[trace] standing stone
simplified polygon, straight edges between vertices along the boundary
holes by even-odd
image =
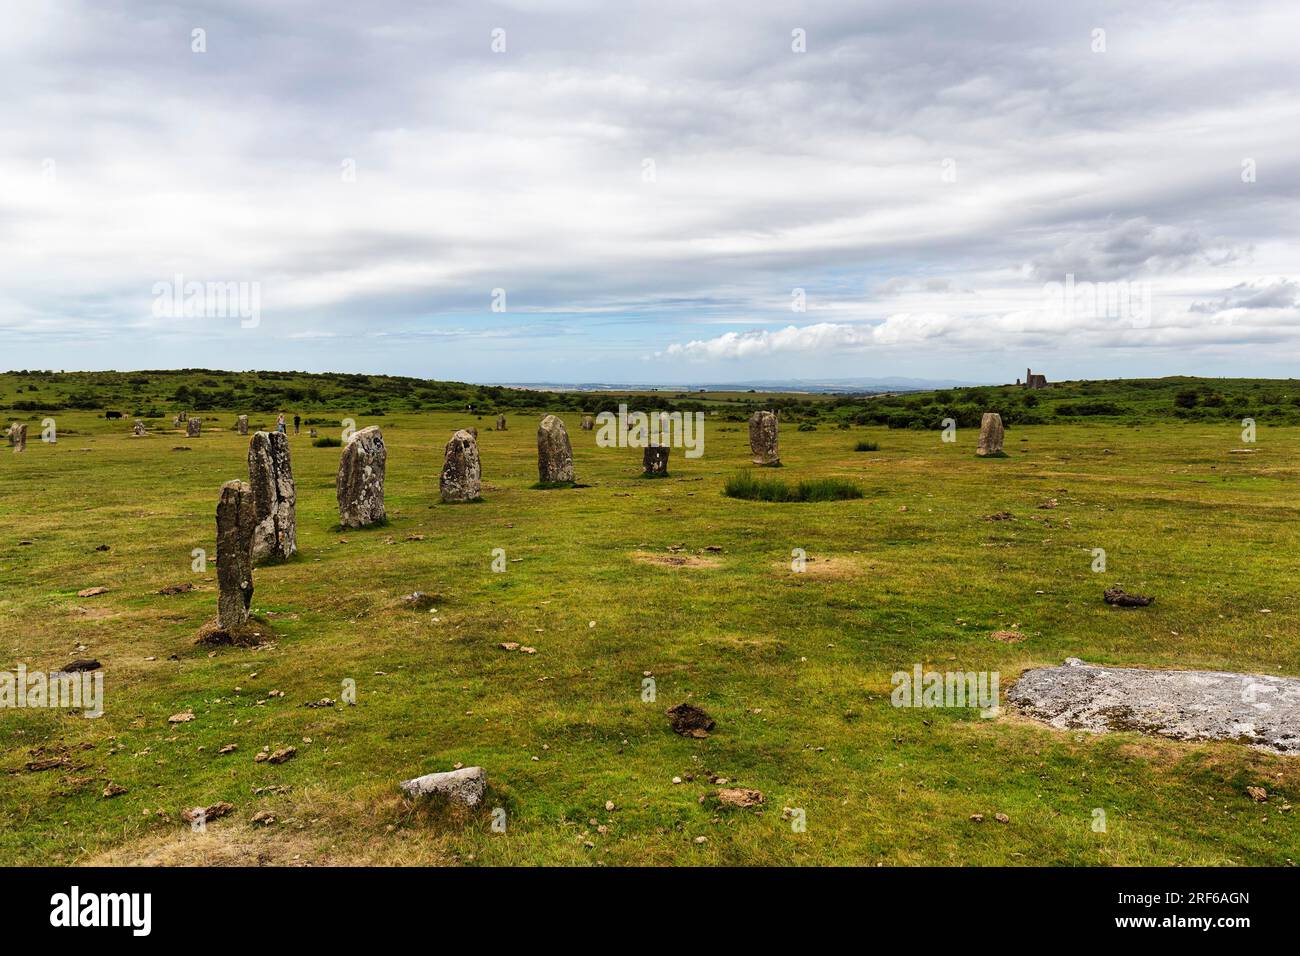
[[[645,476],[650,477],[668,476],[669,447],[661,445],[649,445],[644,449],[643,458],[643,469]]]
[[[13,441],[15,454],[25,452],[27,440],[27,427],[26,423],[15,423],[11,428],[11,437]]]
[[[291,557],[296,551],[296,491],[292,472],[287,434],[256,431],[251,441],[248,453],[249,484],[254,495],[255,524],[252,541],[252,556],[254,563],[269,558],[281,560]]]
[[[583,415],[581,423],[581,430],[587,430],[589,431],[594,429],[594,422],[592,416],[588,415]]]
[[[144,423],[139,420],[135,420],[133,428],[133,435],[136,437],[143,437],[146,433]]]
[[[539,481],[543,483],[574,482],[574,473],[571,444],[564,422],[556,416],[547,414],[539,425],[537,435]]]
[[[471,426],[464,430],[468,431],[476,441],[478,436],[478,431],[477,427]]]
[[[17,423],[15,421],[7,428],[5,433],[9,446],[11,447],[15,444],[16,440]]]
[[[248,417],[245,413],[238,416],[236,426],[239,434],[243,436],[248,434]]]
[[[506,417],[502,414],[497,417],[496,426],[496,431],[503,431],[507,430],[506,423]]]
[[[386,464],[386,449],[379,426],[369,426],[353,433],[344,447],[336,481],[336,491],[341,525],[346,528],[358,528],[385,520],[384,495],[384,483]]]
[[[318,436],[317,430],[314,428],[309,428],[309,437],[313,439],[317,438]]]
[[[201,432],[202,418],[188,418],[186,421],[186,431],[187,437],[199,437]]]
[[[781,465],[779,453],[779,424],[776,412],[768,410],[761,410],[753,413],[749,420],[749,435],[753,464],[761,466],[774,467]]]
[[[441,501],[450,503],[475,501],[481,499],[481,467],[476,438],[468,428],[456,431],[445,447],[443,468],[440,477]]]
[[[1000,414],[996,413],[984,413],[981,420],[981,425],[977,448],[977,456],[983,456],[994,455],[1003,453],[1004,430]]]
[[[219,587],[218,608],[218,626],[224,630],[238,630],[247,624],[253,591],[251,545],[255,520],[253,491],[246,482],[235,480],[223,484],[217,510],[217,574]]]

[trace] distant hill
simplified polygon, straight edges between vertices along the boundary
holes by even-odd
[[[1008,426],[1084,421],[1131,423],[1162,421],[1237,421],[1249,417],[1270,425],[1300,425],[1300,380],[1220,379],[1186,377],[1065,382],[1033,390],[1012,385],[954,386],[917,391],[902,388],[902,380],[873,380],[877,386],[896,383],[880,393],[851,392],[839,383],[867,380],[842,380],[814,383],[820,388],[776,389],[761,384],[644,389],[611,386],[587,392],[446,382],[397,376],[267,371],[243,372],[185,369],[125,372],[74,372],[26,371],[0,373],[0,406],[10,418],[34,418],[64,410],[119,413],[138,418],[168,418],[178,411],[228,414],[285,412],[324,419],[472,408],[476,414],[564,412],[594,414],[626,403],[634,410],[701,411],[725,421],[744,421],[755,408],[777,408],[784,423],[803,428],[885,425],[894,428],[939,429],[947,417],[963,427],[976,427],[984,411],[998,411]]]
[[[675,385],[650,383],[500,383],[509,387],[558,391],[622,392],[641,391],[679,392],[686,391],[721,392],[753,391],[821,394],[828,393],[846,393],[867,394],[900,391],[914,391],[973,386],[979,383],[950,380],[934,380],[914,378],[894,377],[877,379],[865,378],[762,380],[749,380],[725,383],[691,383]]]

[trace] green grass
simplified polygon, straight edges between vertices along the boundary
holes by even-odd
[[[823,502],[855,499],[864,497],[862,489],[853,482],[838,478],[827,477],[801,480],[793,486],[783,479],[774,477],[757,477],[748,470],[743,470],[727,480],[724,486],[724,494],[729,497],[750,500],[773,502]]]
[[[256,649],[196,647],[193,637],[215,611],[214,510],[221,482],[245,475],[247,442],[227,427],[237,413],[272,422],[280,407],[249,399],[203,415],[218,427],[190,440],[170,428],[172,404],[144,439],[94,409],[57,411],[58,445],[31,435],[25,456],[0,448],[0,477],[8,519],[0,538],[0,669],[54,667],[80,656],[104,662],[105,714],[96,720],[54,710],[0,710],[0,863],[144,862],[547,864],[1292,865],[1300,856],[1300,813],[1279,810],[1300,798],[1300,761],[1229,744],[1065,732],[1008,714],[984,721],[972,710],[892,708],[890,674],[913,667],[1000,672],[1003,689],[1023,670],[1077,656],[1095,663],[1300,674],[1300,609],[1293,558],[1300,548],[1300,429],[1260,419],[1256,455],[1241,455],[1237,421],[1060,421],[1008,430],[1010,457],[992,469],[974,457],[977,429],[959,425],[955,444],[933,432],[879,425],[780,431],[787,475],[855,481],[865,498],[793,507],[745,505],[720,493],[750,456],[744,425],[710,416],[704,457],[674,460],[671,480],[642,482],[638,450],[601,448],[569,419],[579,486],[563,494],[536,494],[535,417],[513,412],[507,433],[479,428],[485,500],[474,508],[438,507],[439,452],[448,434],[477,420],[466,411],[405,409],[394,399],[381,423],[388,449],[387,527],[339,531],[333,484],[340,453],[290,435],[298,499],[299,559],[255,571],[254,609],[274,630],[274,643]],[[464,822],[404,806],[396,781],[457,764],[485,766],[491,782],[487,809]],[[697,741],[672,734],[663,710],[687,700],[718,720],[713,736]],[[715,810],[708,773],[765,792],[762,811]],[[179,818],[180,809],[224,799],[237,810],[196,835]],[[1158,600],[1138,614],[1105,607],[1100,595],[1112,583]],[[65,769],[22,772],[40,750],[69,754]],[[302,402],[284,410],[336,423],[345,409]],[[256,751],[294,745],[298,756],[278,766],[253,761]],[[415,589],[441,596],[429,613],[401,603]],[[807,832],[793,833],[782,807],[806,810]],[[1016,624],[1025,641],[1004,645],[988,635]],[[888,448],[870,457],[849,450],[858,437]],[[507,832],[492,832],[490,807],[506,809]],[[1096,547],[1107,549],[1107,573],[1090,571]],[[1244,787],[1265,786],[1269,803],[1254,804]],[[807,571],[792,572],[793,549],[807,551]],[[499,650],[502,641],[536,647],[536,655]],[[1106,810],[1107,833],[1092,831],[1094,809]],[[161,587],[189,583],[197,590],[163,597]],[[206,569],[192,571],[194,548],[208,551]],[[347,680],[356,681],[356,706],[342,703]],[[169,725],[167,717],[190,708],[196,720]],[[647,671],[656,683],[653,701],[642,699]],[[105,800],[109,781],[129,791]],[[276,823],[250,823],[264,809]]]

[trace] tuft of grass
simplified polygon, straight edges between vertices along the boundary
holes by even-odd
[[[861,440],[856,443],[853,451],[860,452],[870,452],[879,450],[878,442],[865,440]]]
[[[328,436],[321,436],[312,441],[312,447],[341,447],[341,440],[337,438]]]
[[[769,477],[755,477],[749,470],[743,470],[726,481],[723,494],[733,498],[774,502],[820,502],[863,498],[864,493],[858,485],[845,479],[829,478],[806,479],[793,486],[781,478]]]

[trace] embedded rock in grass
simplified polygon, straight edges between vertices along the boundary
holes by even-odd
[[[1004,434],[1004,429],[1000,414],[996,413],[984,413],[982,417],[976,453],[980,456],[998,455],[1003,454]]]
[[[292,472],[287,434],[257,431],[251,439],[248,454],[249,484],[253,492],[255,519],[252,541],[252,558],[255,563],[267,558],[286,559],[296,553],[296,491]]]
[[[767,410],[753,412],[749,420],[749,436],[754,465],[773,467],[781,465],[779,453],[779,425],[777,413]]]
[[[571,482],[575,481],[571,443],[562,419],[549,414],[543,418],[538,427],[537,438],[539,482],[545,484],[552,483]]]
[[[709,736],[709,732],[715,728],[715,722],[704,710],[687,703],[681,703],[667,710],[671,725],[674,732],[682,736],[701,738]]]
[[[1231,672],[1150,670],[1092,666],[1070,657],[1063,666],[1033,669],[1024,673],[1007,694],[1008,703],[1022,712],[1062,729],[1082,729],[1095,732],[1129,730],[1181,740],[1228,740],[1283,754],[1300,754],[1300,679]]]
[[[200,437],[201,434],[202,418],[190,418],[186,420],[186,429],[187,437]]]
[[[253,591],[252,568],[252,539],[255,522],[253,492],[247,483],[235,480],[223,484],[216,514],[217,530],[217,574],[219,587],[218,606],[218,627],[226,631],[239,631],[247,624]]]
[[[1113,606],[1124,607],[1145,607],[1153,603],[1153,597],[1126,593],[1122,588],[1115,586],[1105,590],[1103,596],[1105,603]]]
[[[472,808],[481,801],[486,791],[487,777],[485,770],[480,767],[469,767],[453,771],[430,774],[400,782],[399,786],[409,797],[416,798],[438,794],[446,797],[450,801]]]
[[[440,492],[442,501],[451,503],[478,501],[481,497],[481,463],[475,435],[469,429],[462,429],[455,432],[444,448],[444,463],[440,477]]]
[[[344,447],[336,480],[336,492],[341,524],[344,528],[358,528],[385,520],[384,485],[386,465],[386,448],[379,426],[370,426],[353,433]]]
[[[663,477],[668,475],[669,448],[665,446],[652,446],[645,447],[643,454],[643,471],[646,477]]]

